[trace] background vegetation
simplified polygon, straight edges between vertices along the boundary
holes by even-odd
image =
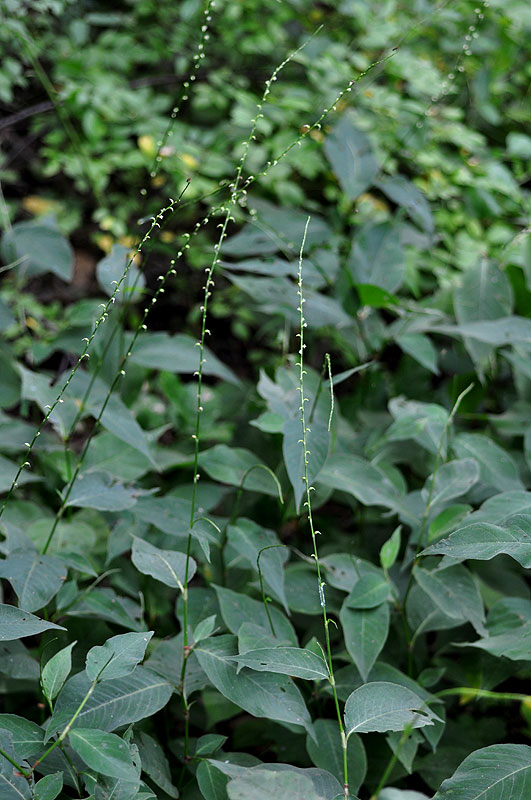
[[[3,799],[236,800],[369,800],[525,800],[531,796],[530,595],[531,539],[531,252],[529,235],[529,7],[524,0],[490,2],[249,0],[245,2],[125,0],[111,5],[93,0],[0,0],[0,218],[2,226],[0,300],[0,585],[0,795]]]

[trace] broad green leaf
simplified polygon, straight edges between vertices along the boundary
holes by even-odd
[[[469,621],[480,635],[485,632],[483,603],[477,586],[472,576],[465,567],[459,564],[448,568],[428,571],[420,568],[415,569],[414,573],[415,579],[420,586],[446,615],[460,621]]]
[[[531,793],[531,747],[520,744],[495,744],[472,752],[462,763],[450,778],[444,781],[432,800],[503,800],[527,800]]]
[[[200,761],[197,769],[196,776],[198,786],[201,792],[202,797],[206,800],[227,800],[227,793],[226,788],[229,778],[211,762],[205,759]]]
[[[199,663],[213,684],[226,698],[254,716],[288,722],[302,726],[313,736],[311,720],[300,691],[289,678],[268,672],[258,672],[244,668],[238,674],[236,664],[231,660],[236,654],[236,638],[228,634],[203,641],[195,650]]]
[[[140,630],[141,626],[138,620],[141,612],[140,607],[135,605],[129,598],[119,596],[110,588],[101,589],[95,588],[83,596],[80,602],[76,602],[67,611],[68,616],[79,617],[92,617],[109,621],[131,630]]]
[[[139,666],[128,676],[98,683],[74,723],[75,727],[87,727],[110,731],[153,715],[167,704],[173,690],[172,685],[147,668]],[[47,733],[48,738],[67,724],[89,690],[91,683],[84,671],[68,679],[57,699],[53,716],[48,724]]]
[[[195,750],[195,756],[204,755],[210,755],[221,749],[227,740],[228,737],[218,734],[205,734],[198,739]]]
[[[380,561],[382,568],[389,570],[394,565],[400,549],[401,541],[401,534],[402,526],[398,526],[393,532],[391,536],[382,546],[380,550]]]
[[[165,550],[155,547],[144,540],[133,536],[132,561],[135,566],[141,573],[149,575],[168,586],[182,590],[185,582],[186,568],[186,555],[180,551]],[[196,571],[196,562],[190,557],[188,564],[188,580],[191,580]]]
[[[127,743],[117,735],[99,730],[87,728],[77,728],[69,732],[69,741],[71,746],[83,760],[88,767],[104,775],[116,778],[125,781],[135,781],[137,777],[136,769],[132,761]]]
[[[35,784],[34,795],[34,800],[55,800],[63,789],[63,774],[60,772],[56,772],[42,778]]]
[[[39,669],[38,662],[30,655],[28,651],[20,641],[14,640],[15,641],[0,642],[0,674],[13,678],[20,679],[38,680],[39,676]]]
[[[320,796],[315,790],[309,777],[289,771],[275,773],[252,769],[242,776],[229,781],[226,788],[229,800],[269,800],[273,797],[277,800],[320,800]]]
[[[318,579],[314,568],[310,564],[300,563],[291,563],[286,566],[285,573],[285,584],[287,601],[290,610],[309,615],[322,616],[322,607],[320,601],[318,587]],[[325,590],[328,599],[331,591],[327,586]]]
[[[124,677],[132,672],[144,657],[147,646],[153,635],[153,631],[139,633],[132,632],[115,636],[107,640],[104,645],[92,647],[88,652],[86,659],[86,673],[90,681],[97,679],[103,681]]]
[[[376,608],[357,610],[349,608],[345,600],[340,612],[340,619],[343,630],[346,648],[363,679],[366,680],[371,669],[386,642],[389,630],[390,615],[388,603],[383,603]]]
[[[395,420],[386,433],[386,440],[391,441],[398,441],[413,439],[433,454],[437,454],[448,420],[448,411],[440,405],[407,400],[401,397],[391,399],[389,403],[389,410]],[[446,455],[446,444],[443,440],[442,456]]]
[[[522,489],[523,485],[519,477],[517,467],[510,455],[490,438],[482,434],[472,433],[461,433],[453,440],[453,448],[459,458],[473,457],[478,463],[480,468],[480,479],[490,486],[494,486],[500,491],[506,491]]]
[[[531,339],[531,320],[518,316],[508,316],[494,320],[476,321],[455,325],[439,324],[431,328],[432,332],[439,332],[449,336],[464,337],[469,337],[477,341],[487,343],[497,347],[512,344],[528,344]]]
[[[51,384],[50,378],[45,374],[36,373],[26,368],[20,364],[16,365],[22,379],[22,397],[37,403],[43,413],[48,413],[50,408],[56,399],[61,387]],[[63,397],[64,402],[56,406],[48,419],[61,437],[63,439],[67,436],[78,413],[79,409],[74,400],[68,397]]]
[[[17,551],[8,556],[6,560],[0,562],[0,577],[6,578],[11,584],[17,595],[20,607],[32,612],[43,608],[58,592],[67,576],[67,570],[65,564],[54,556],[41,555],[34,552],[23,552]]]
[[[235,448],[220,444],[201,452],[199,456],[199,465],[212,479],[221,481],[223,483],[239,487],[243,484],[244,489],[255,491],[277,497],[279,496],[278,484],[273,477],[263,466],[261,461],[248,450],[241,448]]]
[[[143,731],[140,731],[135,737],[135,743],[137,744],[142,764],[142,769],[159,788],[168,795],[173,798],[177,798],[179,794],[171,779],[170,767],[163,749],[157,740]]]
[[[301,419],[297,417],[285,421],[283,432],[283,454],[285,466],[294,491],[296,511],[299,510],[301,500],[307,491],[304,480],[304,464],[303,447],[301,439],[302,435]],[[306,421],[307,425],[306,444],[309,452],[308,461],[308,478],[310,486],[318,475],[326,460],[328,453],[330,441],[330,434],[326,423],[318,419],[314,419],[311,424]]]
[[[233,658],[238,664],[238,672],[245,666],[257,671],[279,673],[309,680],[317,680],[328,679],[329,671],[323,658],[306,649],[302,649],[290,647],[272,647],[248,651]]]
[[[347,553],[334,553],[320,558],[321,568],[325,568],[326,574],[326,583],[342,591],[349,593],[357,581],[366,574],[380,574],[380,570],[376,565]]]
[[[199,369],[199,349],[194,338],[185,334],[179,334],[172,336],[163,332],[158,333],[145,332],[138,340],[132,353],[131,362],[151,369],[162,370],[175,373],[192,374]],[[215,376],[234,384],[239,384],[238,379],[231,370],[224,365],[208,348],[204,348],[204,355],[203,374]]]
[[[502,553],[509,555],[526,568],[531,568],[531,516],[517,514],[509,518],[501,526],[485,522],[471,524],[452,533],[449,537],[438,542],[425,549],[421,554],[425,555],[440,554],[461,561],[468,559],[488,560]]]
[[[341,490],[350,493],[363,505],[376,505],[385,507],[395,511],[402,511],[410,517],[410,513],[403,502],[403,496],[382,470],[358,456],[339,453],[335,453],[329,456],[317,479],[319,483],[337,490]]]
[[[429,543],[445,535],[450,533],[460,526],[466,519],[472,510],[472,506],[467,504],[461,504],[457,503],[446,508],[434,517],[428,528],[427,542]]]
[[[474,642],[463,643],[469,646],[476,647],[500,658],[508,658],[514,660],[531,660],[531,601],[524,598],[506,597],[494,604],[490,610],[487,619],[487,629],[488,635],[484,638]]]
[[[274,648],[280,646],[288,646],[293,643],[286,641],[281,641],[273,635],[273,633],[260,626],[250,622],[243,622],[238,629],[238,652],[243,655],[248,652],[266,648]]]
[[[145,453],[107,431],[103,432],[94,437],[83,461],[83,473],[92,472],[107,472],[117,479],[124,481],[134,481],[141,477],[152,468],[152,463]]]
[[[129,254],[131,250],[123,245],[114,243],[109,254],[99,261],[96,267],[96,276],[100,286],[110,297],[115,291],[116,285],[121,279],[127,267],[127,274],[120,286],[119,291],[114,295],[117,302],[129,301],[134,296],[137,300],[145,285],[145,280],[143,275],[132,261]]]
[[[275,532],[264,528],[253,521],[245,518],[239,518],[235,524],[228,526],[227,537],[229,545],[244,559],[244,563],[257,573],[257,557],[266,588],[284,607],[288,613],[288,607],[284,585],[284,565],[289,556],[287,548],[281,546],[280,540]]]
[[[65,682],[71,670],[72,664],[72,650],[77,642],[75,641],[54,654],[47,662],[43,668],[41,674],[41,684],[44,695],[50,703],[58,694]]]
[[[390,597],[390,587],[384,576],[373,573],[364,576],[359,579],[354,586],[350,594],[345,601],[345,606],[350,609],[371,609],[381,605],[385,601]]]
[[[353,733],[398,731],[402,731],[408,726],[415,728],[431,725],[438,718],[430,708],[419,697],[416,693],[401,685],[383,681],[376,681],[371,683],[366,683],[354,691],[348,698],[345,705],[345,725],[347,737]]]
[[[362,227],[354,240],[347,266],[354,284],[371,284],[391,293],[395,292],[402,284],[405,270],[405,257],[403,248],[400,241],[400,227],[390,221],[376,224],[368,223]]]
[[[80,474],[75,482],[66,502],[66,506],[73,506],[115,512],[130,508],[136,504],[136,497],[134,491],[126,488],[120,483],[114,482],[110,476],[105,473],[95,473]]]
[[[269,634],[273,634],[280,640],[285,640],[297,647],[297,637],[291,624],[284,614],[272,604],[269,608],[274,630],[274,634],[271,629],[266,611],[262,602],[255,600],[244,594],[235,592],[220,586],[214,586],[217,596],[222,616],[227,627],[232,633],[237,634],[242,624],[251,621]]]
[[[32,800],[32,793],[27,779],[18,774],[10,761],[0,754],[0,795],[3,800]],[[0,728],[0,740],[2,744],[2,748],[12,758],[16,755],[12,748],[9,734],[8,734]]]
[[[306,740],[306,749],[313,763],[317,767],[328,770],[342,783],[343,779],[343,753],[341,745],[339,726],[336,720],[328,719],[317,719],[313,725],[316,741],[308,736]],[[367,769],[367,760],[364,747],[361,738],[354,733],[348,740],[347,750],[349,785],[350,791],[355,794],[364,781]]]
[[[393,753],[396,754],[397,759],[410,775],[413,770],[413,763],[417,754],[419,746],[423,741],[422,733],[417,730],[413,730],[408,735],[404,742],[403,737],[403,733],[399,732],[391,732],[387,734],[386,741]]]
[[[428,796],[417,791],[411,790],[396,789],[396,788],[389,787],[383,789],[378,796],[378,800],[429,800]]]
[[[57,230],[52,227],[31,221],[17,223],[2,236],[1,248],[4,259],[8,262],[21,259],[16,269],[19,276],[23,279],[50,272],[56,275],[64,281],[68,282],[72,279],[73,271],[73,250],[67,239]]]
[[[440,466],[435,475],[432,489],[432,476],[428,478],[423,491],[423,499],[430,503],[430,509],[462,495],[467,493],[472,486],[479,480],[480,470],[477,461],[471,458],[450,461]]]
[[[395,175],[378,181],[376,184],[380,190],[384,192],[393,202],[406,209],[410,217],[425,231],[429,234],[433,233],[434,229],[434,222],[429,203],[424,194],[410,181],[402,175]]]
[[[7,492],[11,486],[18,469],[18,464],[0,455],[0,492]],[[16,484],[22,485],[39,480],[38,476],[32,475],[27,472],[22,472]]]
[[[12,746],[18,758],[22,760],[27,760],[33,758],[43,750],[44,731],[36,723],[13,714],[0,714],[0,730],[9,731]]]
[[[435,375],[439,374],[437,363],[438,354],[430,339],[426,335],[410,333],[397,337],[396,342],[402,350]]]
[[[371,184],[377,175],[379,167],[373,154],[370,141],[366,134],[354,126],[351,115],[345,114],[325,139],[324,146],[325,153],[344,192],[353,200],[359,197]]]
[[[460,286],[456,287],[454,294],[454,307],[458,323],[463,324],[480,321],[495,320],[506,316],[511,313],[513,304],[513,294],[511,284],[506,273],[499,268],[494,262],[482,256],[473,267],[465,271],[462,277]],[[469,338],[465,338],[465,345],[473,361],[482,368],[488,360],[492,349],[491,345]]]
[[[32,636],[49,629],[64,630],[63,627],[47,621],[42,620],[28,612],[13,606],[5,604],[0,604],[0,641],[10,641],[28,636]]]

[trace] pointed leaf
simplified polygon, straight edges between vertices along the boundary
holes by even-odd
[[[502,800],[527,800],[531,795],[531,747],[519,744],[496,744],[474,751],[464,760],[451,777],[444,781],[432,800]]]
[[[438,718],[430,708],[420,699],[418,695],[402,685],[380,681],[364,684],[353,692],[348,698],[345,705],[345,724],[347,737],[353,733],[398,731],[402,731],[408,726],[415,728],[431,725]]]
[[[42,669],[41,678],[41,685],[45,696],[50,703],[58,694],[65,682],[71,670],[72,662],[72,650],[77,642],[75,641],[60,650],[51,657]]]
[[[30,759],[42,751],[44,738],[44,730],[34,722],[12,714],[0,714],[0,729],[10,732],[12,746],[19,759],[24,760]]]
[[[52,556],[42,555],[32,552],[24,552],[18,551],[9,555],[7,559],[0,561],[0,577],[8,579],[17,595],[20,607],[30,611],[36,611],[44,607],[55,595],[61,587],[67,576],[67,568],[61,560]]]
[[[229,544],[238,552],[255,573],[258,573],[257,563],[258,561],[266,588],[281,602],[288,613],[288,607],[284,585],[284,565],[289,556],[287,549],[281,546],[281,542],[275,532],[264,528],[249,519],[241,518],[233,525],[229,525],[227,535]]]
[[[419,568],[414,571],[415,579],[420,586],[446,615],[461,621],[469,620],[479,634],[485,633],[483,603],[477,586],[470,572],[460,564],[445,569],[433,570],[429,571]]]
[[[379,606],[390,597],[390,586],[383,576],[374,573],[363,576],[357,581],[348,597],[345,601],[345,605],[349,608],[354,609],[370,609]]]
[[[233,634],[238,634],[241,625],[250,621],[259,626],[269,635],[273,635],[284,643],[286,641],[295,646],[298,644],[296,635],[292,625],[285,615],[277,608],[271,604],[269,609],[274,629],[274,634],[271,629],[266,611],[262,602],[255,600],[244,594],[235,592],[220,586],[214,586],[217,596],[222,616],[227,627]]]
[[[352,199],[357,199],[371,184],[378,172],[378,164],[373,154],[370,141],[366,134],[353,125],[352,117],[347,114],[342,117],[325,140],[324,147],[326,155],[343,190]]]
[[[384,603],[376,608],[359,610],[352,609],[347,606],[345,601],[340,612],[340,619],[344,634],[345,642],[348,651],[363,679],[366,680],[371,669],[382,649],[387,639],[389,629],[390,615],[388,603]]]
[[[273,797],[277,800],[322,800],[322,796],[317,793],[309,777],[289,771],[277,772],[268,772],[264,770],[249,770],[245,775],[231,780],[227,785],[227,793],[230,800],[269,800]]]
[[[500,554],[504,553],[512,557],[525,568],[531,568],[531,516],[525,515],[514,515],[508,519],[500,526],[485,522],[480,522],[469,525],[454,532],[448,537],[425,549],[421,555],[442,554],[461,561],[468,559],[488,560]]]
[[[289,722],[302,726],[313,736],[311,720],[300,691],[289,678],[268,672],[258,672],[244,668],[238,674],[236,665],[231,659],[236,655],[236,637],[228,635],[206,639],[195,650],[198,660],[211,682],[226,698],[254,716]]]
[[[127,509],[135,505],[136,501],[135,493],[130,489],[126,489],[122,484],[114,482],[108,474],[97,472],[78,475],[65,505],[115,512]]]
[[[147,646],[153,635],[153,631],[139,633],[128,633],[115,636],[107,640],[104,645],[91,648],[88,652],[86,660],[86,672],[90,681],[96,680],[103,681],[117,678],[121,678],[131,673],[144,657]]]
[[[243,667],[248,667],[254,670],[284,674],[309,680],[318,680],[327,679],[329,674],[327,666],[323,658],[306,649],[302,649],[290,647],[272,647],[248,651],[233,658],[238,664],[238,672]]]
[[[185,582],[186,566],[186,555],[179,551],[164,550],[156,547],[134,535],[133,539],[132,562],[141,573],[149,575],[168,586],[182,590]],[[196,572],[196,562],[190,557],[188,567],[188,582]]]
[[[99,773],[125,781],[136,781],[137,777],[136,769],[133,764],[127,743],[117,735],[94,729],[77,728],[69,733],[69,742],[72,747],[89,767]]]
[[[34,800],[56,800],[63,787],[63,774],[60,772],[56,772],[42,778],[36,783],[34,791]]]
[[[221,444],[201,452],[199,456],[199,465],[213,479],[229,485],[241,487],[243,481],[243,488],[277,497],[279,493],[278,483],[257,457],[247,449],[230,447]]]
[[[16,607],[4,604],[0,604],[0,641],[10,641],[28,636],[32,636],[49,629],[64,630],[63,627],[39,618],[30,613]]]
[[[308,736],[306,740],[306,749],[314,765],[330,772],[342,783],[343,779],[343,753],[341,745],[339,726],[336,720],[328,719],[317,719],[313,724],[316,741]],[[364,781],[367,768],[367,760],[364,747],[361,739],[358,735],[354,734],[348,738],[347,755],[348,765],[349,785],[351,793],[356,793]]]
[[[473,433],[462,433],[455,437],[453,444],[453,449],[460,458],[472,457],[478,462],[480,469],[480,479],[489,485],[494,487],[501,491],[505,491],[522,489],[523,485],[518,474],[518,469],[511,456],[491,439],[483,434]]]
[[[401,532],[402,526],[398,526],[394,531],[390,538],[383,544],[380,550],[380,562],[383,568],[389,570],[395,562],[399,552],[401,543]]]

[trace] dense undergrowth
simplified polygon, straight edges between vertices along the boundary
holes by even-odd
[[[529,242],[529,156],[526,42],[531,21],[525,2],[337,2],[123,2],[115,4],[3,0],[0,42],[2,280],[0,284],[0,579],[0,799],[112,800],[342,800],[527,800],[531,795],[531,599],[528,570],[531,566],[531,252]]]

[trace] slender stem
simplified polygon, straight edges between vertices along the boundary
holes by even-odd
[[[302,430],[300,443],[302,444],[304,473],[302,479],[305,485],[306,500],[304,504],[306,508],[313,546],[313,557],[315,561],[320,602],[322,608],[329,676],[340,733],[343,756],[344,790],[344,796],[345,800],[349,798],[347,747],[347,737],[344,730],[334,676],[329,629],[330,621],[327,614],[324,588],[325,584],[322,579],[317,546],[316,536],[318,532],[314,528],[311,500],[311,492],[315,489],[310,485],[308,464],[310,455],[307,445],[307,435],[311,430],[306,427],[305,404],[310,400],[304,396],[304,376],[306,372],[304,368],[304,330],[307,324],[304,317],[303,306],[304,302],[302,287],[303,287],[302,272],[303,255],[310,218],[308,217],[305,227],[299,255],[298,278],[298,288],[297,292],[299,300],[300,331],[297,335],[299,339],[299,389],[301,402],[299,409],[301,413],[300,421]]]
[[[457,687],[446,689],[434,693],[434,697],[442,697],[455,695],[464,697],[469,696],[477,698],[489,699],[499,701],[514,701],[518,702],[529,701],[531,695],[526,695],[518,693],[497,692],[471,687]]]
[[[13,765],[22,776],[29,780],[31,776],[31,772],[26,772],[11,756],[0,747],[0,755],[2,756]]]

